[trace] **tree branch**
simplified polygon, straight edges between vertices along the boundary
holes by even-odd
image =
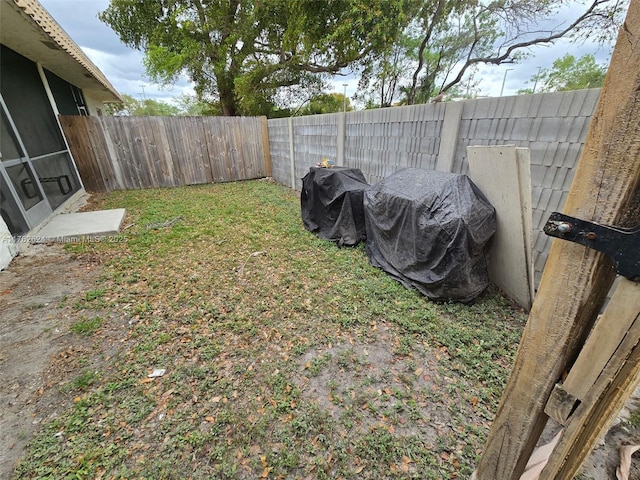
[[[575,28],[586,19],[592,17],[592,14],[596,7],[602,3],[606,3],[607,0],[594,0],[588,9],[566,28],[558,32],[545,37],[536,38],[528,41],[518,42],[509,46],[506,51],[502,54],[494,56],[471,58],[472,48],[465,64],[460,70],[455,79],[445,85],[440,92],[445,92],[452,87],[460,82],[468,68],[474,65],[481,63],[499,65],[499,64],[513,62],[510,58],[511,54],[516,50],[539,44],[551,43],[563,37]]]
[[[412,78],[412,83],[407,96],[407,104],[411,105],[415,99],[415,95],[417,87],[418,77],[424,65],[424,52],[433,32],[436,24],[440,18],[444,9],[445,0],[439,0],[437,7],[431,19],[431,21],[419,48],[418,55],[418,64]]]

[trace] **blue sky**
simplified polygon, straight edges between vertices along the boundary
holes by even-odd
[[[139,98],[145,97],[166,100],[184,93],[192,93],[191,85],[185,78],[169,90],[146,79],[141,52],[129,48],[122,44],[116,34],[107,26],[97,19],[97,14],[108,6],[108,0],[40,0],[40,2],[89,57],[106,75],[118,91]],[[594,53],[599,62],[608,62],[610,49],[600,48],[592,44],[575,44],[562,40],[553,45],[536,47],[531,56],[521,63],[515,65],[483,66],[479,72],[480,86],[480,95],[489,96],[499,96],[504,79],[504,95],[514,95],[520,89],[527,87],[526,82],[537,72],[539,67],[546,68],[551,66],[553,61],[569,52],[577,57],[587,53]],[[342,93],[346,82],[346,95],[350,97],[355,93],[357,86],[357,77],[337,77],[332,83],[336,92]]]

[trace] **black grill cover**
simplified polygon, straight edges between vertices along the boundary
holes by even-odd
[[[431,299],[469,302],[476,298],[489,284],[484,252],[487,243],[496,230],[495,210],[466,175],[421,170],[412,168],[399,171],[366,191],[364,197],[366,224],[366,248],[371,264],[387,272],[407,287],[415,288]]]
[[[340,246],[344,245],[352,246],[365,239],[365,228],[363,208],[363,192],[369,187],[360,169],[341,167],[324,168],[318,167],[312,167],[302,180],[301,205],[302,220],[306,229],[317,234],[319,238],[336,242]]]

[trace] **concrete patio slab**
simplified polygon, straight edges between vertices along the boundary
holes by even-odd
[[[125,215],[125,209],[117,209],[75,213],[65,213],[54,216],[51,220],[36,231],[30,233],[29,243],[69,242],[78,241],[97,241],[106,239],[110,236],[117,235]]]

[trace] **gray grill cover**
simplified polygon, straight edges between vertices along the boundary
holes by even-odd
[[[366,190],[364,197],[364,205],[366,224],[366,248],[371,264],[384,270],[406,286],[415,288],[431,299],[469,302],[476,298],[489,284],[485,256],[485,247],[496,229],[495,210],[469,178],[463,175],[416,169],[403,169]]]
[[[301,213],[303,222],[306,229],[317,234],[319,238],[336,242],[340,246],[352,246],[365,239],[365,230],[363,206],[363,192],[370,187],[359,169],[342,167],[323,168],[319,167],[312,167],[302,180],[301,205]]]

